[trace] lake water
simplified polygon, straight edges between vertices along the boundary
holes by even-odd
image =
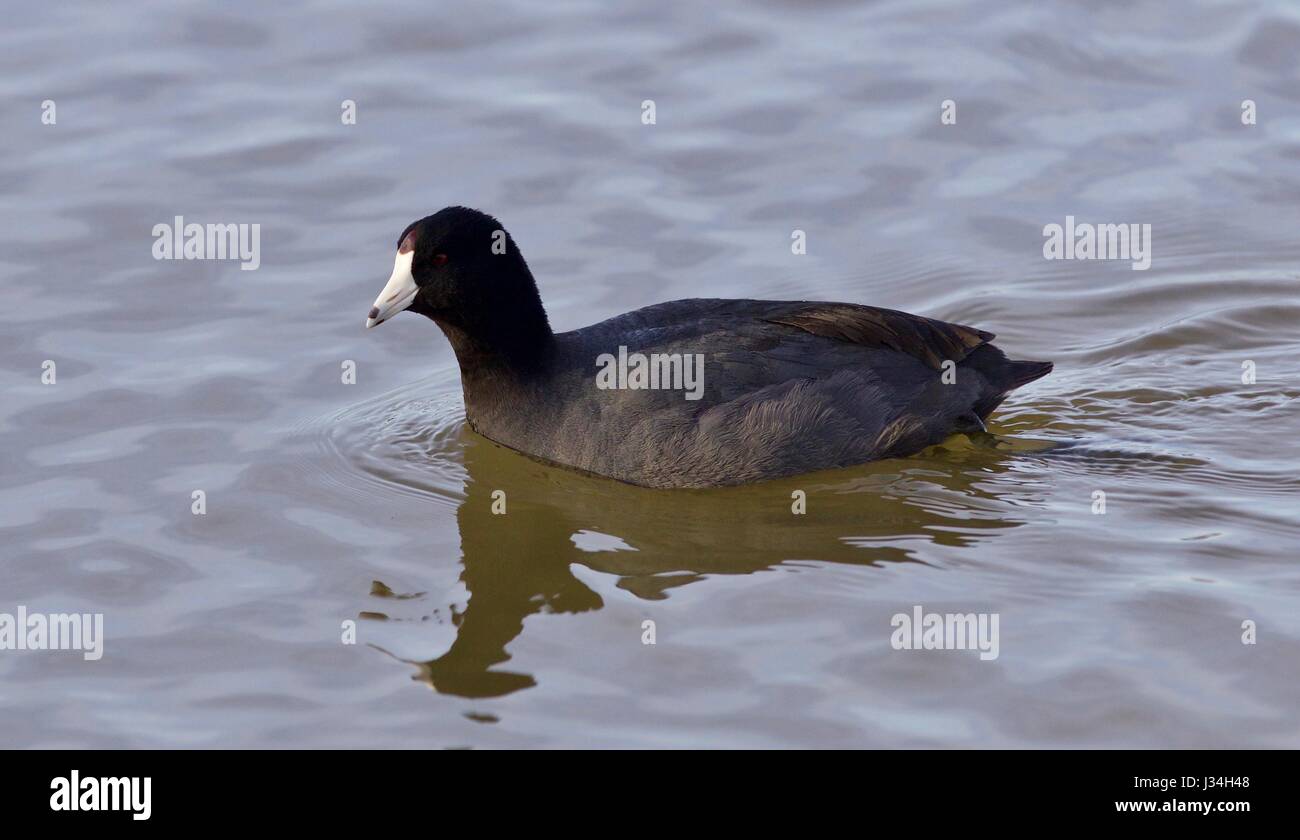
[[[74,651],[0,651],[0,747],[1073,746],[1300,746],[1300,474],[1300,235],[1300,11],[1293,3],[1200,2],[1169,4],[756,3],[732,9],[697,3],[397,4],[15,4],[0,35],[0,295],[6,316],[0,330],[0,610],[103,613],[104,657],[93,662]],[[897,308],[986,328],[1013,358],[1054,360],[1056,373],[1015,393],[994,417],[995,449],[957,437],[916,457],[731,490],[655,492],[552,469],[492,445],[465,428],[456,362],[437,328],[409,312],[369,332],[363,318],[391,269],[395,239],[408,222],[453,203],[498,215],[530,261],[555,328],[571,329],[658,301],[697,296],[840,300]],[[179,215],[192,222],[260,224],[260,268],[243,272],[236,261],[155,261],[152,228]],[[1000,652],[894,650],[891,618],[914,610],[998,615]],[[1151,263],[1044,259],[1043,227],[1078,222],[1151,224]],[[807,254],[792,254],[792,231],[806,232]],[[807,514],[791,513],[793,491],[805,491]]]

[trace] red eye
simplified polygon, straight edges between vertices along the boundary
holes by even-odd
[[[448,255],[444,253],[438,253],[433,256],[433,263],[438,266],[445,265],[448,261]]]

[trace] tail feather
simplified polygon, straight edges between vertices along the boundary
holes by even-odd
[[[1054,366],[1052,362],[1040,361],[1008,361],[1006,372],[1003,383],[1007,392],[1040,378],[1052,372]]]
[[[983,345],[970,355],[972,366],[982,374],[989,389],[972,407],[978,418],[986,419],[1011,391],[1048,374],[1053,370],[1053,363],[1042,361],[1014,361],[1006,358],[1005,354],[991,345]]]

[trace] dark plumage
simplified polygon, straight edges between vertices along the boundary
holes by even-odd
[[[665,488],[742,484],[914,453],[956,432],[976,430],[1011,390],[1051,372],[1051,362],[1009,361],[984,331],[896,311],[848,303],[705,299],[680,300],[646,307],[573,332],[552,334],[531,273],[516,246],[495,218],[455,206],[414,223],[402,233],[395,271],[367,321],[370,327],[406,308],[432,318],[447,335],[460,364],[467,419],[473,430],[494,441],[546,461],[635,484]],[[703,354],[703,389],[699,400],[687,400],[682,389],[605,390],[596,386],[601,354],[618,355],[622,346],[628,354]],[[943,383],[944,361],[954,362],[955,382]]]

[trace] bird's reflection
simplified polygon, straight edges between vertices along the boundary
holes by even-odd
[[[429,661],[402,660],[418,668],[416,676],[440,693],[477,698],[501,696],[537,684],[533,675],[496,668],[511,659],[506,647],[521,633],[526,618],[539,612],[578,613],[602,608],[602,598],[569,571],[573,563],[618,578],[617,585],[644,599],[668,598],[670,590],[710,575],[748,574],[794,560],[869,565],[918,561],[907,544],[919,538],[946,545],[969,544],[1021,523],[1014,511],[1034,501],[1033,493],[996,479],[1007,472],[1014,456],[990,444],[933,450],[916,457],[740,488],[672,491],[645,489],[542,465],[466,431],[462,435],[467,494],[457,513],[463,559],[462,581],[469,594],[468,607],[453,616],[456,638],[445,654]],[[583,530],[616,537],[633,550],[590,551],[580,548],[574,537]],[[504,491],[505,514],[493,513],[494,491]],[[806,494],[806,513],[795,513],[796,490]]]

